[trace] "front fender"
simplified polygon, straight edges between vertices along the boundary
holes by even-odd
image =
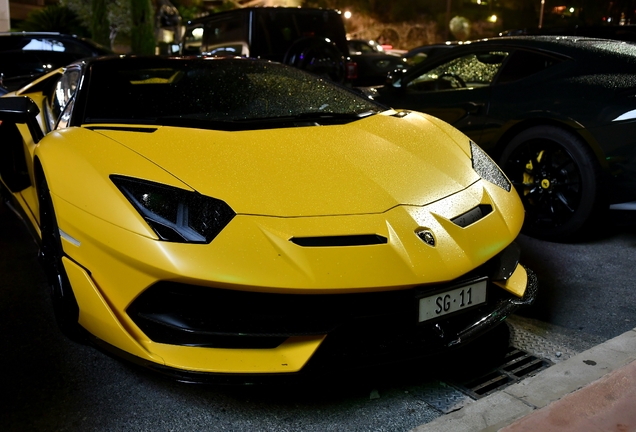
[[[64,130],[52,132],[45,137],[35,151],[35,157],[41,166],[49,186],[54,205],[59,200],[63,200],[81,210],[122,228],[150,238],[157,237],[108,177],[113,174],[149,179],[179,188],[191,190],[188,186],[147,160],[113,140],[86,128],[72,127]],[[63,215],[59,215],[61,230],[73,228],[62,225],[62,221],[71,224]],[[83,227],[82,231],[87,231],[87,227]]]

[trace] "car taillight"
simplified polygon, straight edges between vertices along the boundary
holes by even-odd
[[[358,67],[357,63],[352,61],[348,61],[346,64],[346,76],[347,80],[351,80],[359,78],[358,77]]]

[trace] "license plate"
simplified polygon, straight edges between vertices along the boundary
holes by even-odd
[[[486,302],[486,291],[487,283],[486,278],[478,281],[443,292],[419,299],[419,322],[423,322],[475,306]]]

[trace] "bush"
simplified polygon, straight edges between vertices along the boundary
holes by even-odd
[[[89,36],[89,30],[81,24],[76,14],[70,9],[64,6],[52,5],[32,12],[28,15],[27,19],[15,26],[19,31],[29,31],[34,32],[38,31],[47,32],[58,32],[68,34],[74,34],[80,36]]]

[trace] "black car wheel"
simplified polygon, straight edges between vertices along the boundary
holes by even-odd
[[[523,202],[526,212],[523,232],[534,237],[558,241],[570,239],[579,232],[594,215],[599,186],[600,167],[593,153],[580,138],[568,131],[554,126],[540,126],[528,129],[513,138],[504,150],[499,161],[501,166],[515,186]]]
[[[59,328],[69,338],[77,342],[85,342],[85,332],[79,324],[79,308],[63,264],[62,259],[64,254],[61,241],[60,234],[47,182],[44,178],[39,183],[37,190],[40,210],[40,226],[42,238],[39,257],[48,281],[55,318]]]
[[[345,63],[343,55],[335,45],[323,39],[315,37],[309,37],[298,40],[292,44],[284,56],[283,63],[305,70],[319,76],[324,77],[339,83],[343,82],[345,77]]]

